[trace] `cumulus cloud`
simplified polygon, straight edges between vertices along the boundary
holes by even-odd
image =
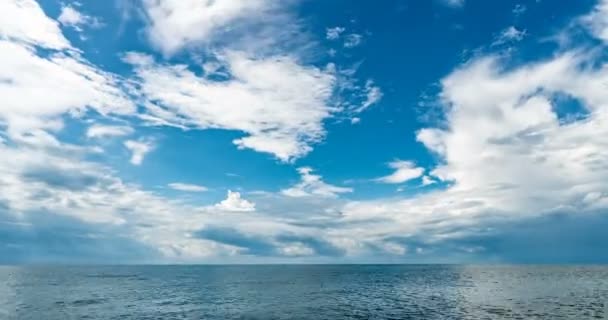
[[[255,204],[245,199],[241,198],[241,194],[239,192],[235,192],[228,190],[226,199],[221,201],[220,203],[216,204],[216,208],[224,211],[235,212],[250,212],[255,211]]]
[[[57,220],[61,217],[70,217],[82,223],[78,230],[104,238],[130,240],[153,249],[147,254],[153,254],[177,261],[181,260],[198,259],[223,251],[230,252],[227,246],[200,239],[193,239],[183,235],[202,228],[213,207],[195,207],[143,190],[138,186],[126,183],[114,175],[112,170],[102,165],[84,160],[85,154],[77,154],[70,151],[69,145],[62,146],[56,151],[18,144],[13,146],[0,145],[0,184],[4,192],[0,196],[0,202],[11,218],[17,222],[30,224],[33,231],[37,228],[49,228],[48,219]]]
[[[341,187],[325,183],[320,175],[313,174],[313,169],[309,167],[302,167],[297,169],[301,177],[301,181],[292,187],[281,191],[282,194],[289,197],[307,197],[311,196],[330,197],[336,197],[343,193],[349,193],[354,190],[351,188]]]
[[[541,219],[557,214],[586,216],[606,209],[605,196],[608,190],[603,182],[608,176],[607,129],[608,101],[604,85],[608,79],[604,58],[592,52],[581,52],[575,48],[546,59],[513,66],[505,57],[491,55],[478,57],[456,69],[441,81],[440,99],[445,105],[445,124],[419,130],[417,137],[430,151],[439,157],[438,164],[429,175],[449,184],[446,188],[402,200],[389,199],[348,203],[341,211],[346,219],[354,221],[376,221],[385,219],[391,222],[369,231],[363,237],[401,232],[408,238],[430,244],[455,243],[468,237],[488,236],[492,227],[514,222]],[[579,116],[571,117],[563,114],[564,97],[580,104]]]
[[[146,32],[152,43],[162,50],[165,54],[172,54],[185,47],[210,41],[215,34],[227,30],[229,24],[259,17],[267,10],[271,8],[274,2],[269,0],[224,0],[210,1],[188,0],[144,0],[143,4],[144,10],[148,18],[149,25]]]
[[[592,168],[581,168],[579,163],[604,156],[600,146],[604,144],[598,136],[604,126],[603,110],[605,103],[600,87],[606,76],[603,69],[580,69],[579,65],[595,57],[569,52],[552,59],[524,66],[508,71],[502,70],[499,59],[494,57],[484,58],[473,62],[444,79],[442,97],[454,106],[449,113],[450,130],[440,130],[437,136],[440,140],[428,146],[434,149],[436,144],[444,146],[441,154],[448,161],[437,169],[445,179],[457,181],[457,185],[467,189],[490,185],[515,185],[531,192],[541,192],[561,186],[567,187],[573,181],[585,180],[593,175]],[[565,124],[561,123],[556,110],[560,107],[554,97],[560,93],[578,99],[589,114],[585,119]],[[589,139],[584,152],[570,140],[581,138],[589,133]],[[478,94],[481,89],[485,94]],[[596,127],[594,134],[591,127]]]
[[[70,47],[69,41],[62,35],[57,22],[47,17],[44,12],[34,0],[11,0],[0,3],[0,35],[3,40],[16,41],[27,44],[39,46],[52,49],[65,49]]]
[[[335,81],[334,76],[319,69],[300,65],[291,56],[281,56],[258,59],[250,58],[242,53],[232,52],[226,54],[224,58],[231,71],[231,80],[218,82],[196,75],[185,66],[181,65],[168,66],[163,64],[147,63],[135,65],[142,92],[151,101],[148,105],[148,119],[158,123],[202,129],[213,128],[243,131],[247,136],[234,140],[238,147],[272,154],[282,161],[289,161],[307,154],[311,149],[311,145],[321,140],[324,136],[323,120],[329,117],[335,109],[330,102]],[[150,60],[139,58],[139,62],[150,62]]]
[[[196,237],[197,232],[210,225],[231,226],[244,234],[255,229],[259,237],[271,238],[276,254],[297,256],[336,251],[342,235],[333,240],[317,239],[316,227],[297,226],[296,220],[282,220],[277,213],[256,213],[254,202],[243,199],[238,192],[229,192],[226,200],[216,205],[194,206],[160,196],[118,178],[111,169],[86,159],[97,148],[70,144],[60,141],[56,135],[63,127],[63,116],[85,117],[90,110],[96,117],[117,116],[122,120],[138,114],[131,97],[123,92],[122,79],[89,64],[63,35],[56,21],[47,17],[35,1],[3,1],[0,7],[8,19],[0,19],[0,50],[3,54],[0,89],[6,101],[0,111],[3,124],[0,142],[0,185],[3,191],[0,196],[1,210],[5,208],[16,222],[37,227],[44,226],[46,219],[69,217],[82,232],[97,231],[90,237],[128,238],[173,261],[237,254],[242,250],[233,245]],[[166,95],[148,100],[142,107],[150,111],[140,117],[146,121],[163,121],[167,125],[241,130],[250,135],[234,143],[245,146],[255,145],[284,159],[300,154],[325,134],[321,122],[335,110],[326,100],[331,96],[334,77],[323,70],[302,65],[293,56],[285,55],[257,58],[235,55],[225,55],[225,62],[236,80],[217,83],[190,75],[212,89],[209,103],[220,102],[236,93],[237,99],[229,103],[235,112],[222,113],[214,109],[190,110],[198,101],[182,105],[180,95],[174,102],[175,97],[189,87],[186,77],[174,92],[162,87]],[[149,68],[151,74],[162,79],[154,84],[165,86],[174,74],[187,73],[183,66],[154,65],[154,60],[144,55],[128,55],[124,57],[139,70]],[[93,122],[87,130],[88,138],[100,138],[133,134],[132,130],[122,126],[101,125]],[[131,163],[138,165],[154,146],[151,140],[127,140],[123,145],[132,152]],[[327,196],[347,190],[318,182],[311,184],[311,193]],[[241,112],[242,101],[253,101],[254,109],[243,119],[230,119]],[[251,218],[218,216],[217,211],[235,211],[252,212]],[[151,105],[166,100],[183,107],[172,109],[165,105]],[[173,183],[172,187],[193,190],[192,186]],[[266,147],[267,143],[271,145],[286,141],[288,146]],[[324,208],[323,214],[335,214],[331,208]],[[142,86],[144,96],[151,87]],[[223,91],[224,84],[231,89]],[[196,99],[205,99],[205,94]]]
[[[339,39],[341,35],[345,30],[345,28],[341,27],[334,27],[332,28],[327,28],[326,31],[326,39],[331,40],[335,40]]]
[[[511,42],[517,42],[523,40],[523,39],[526,35],[526,31],[517,29],[515,26],[510,26],[501,32],[499,36],[497,38],[493,43],[493,45],[499,45]]]
[[[0,109],[0,119],[7,123],[10,134],[18,134],[31,129],[56,129],[61,126],[59,116],[68,113],[76,115],[92,108],[102,115],[132,113],[136,108],[120,87],[119,80],[113,75],[97,68],[81,57],[61,32],[56,22],[46,16],[36,2],[26,1],[5,1],[0,6],[1,15],[7,15],[0,21],[0,52],[3,58],[0,64],[0,94],[7,100]],[[36,48],[43,48],[50,51],[43,54]]]
[[[423,176],[422,179],[422,185],[425,186],[426,186],[437,183],[436,182],[435,180],[433,180],[430,176]]]
[[[144,158],[149,152],[153,150],[155,146],[153,142],[148,140],[129,140],[124,142],[124,146],[131,152],[131,156],[130,160],[131,164],[136,165],[142,165]]]
[[[159,1],[142,1],[143,10],[146,14],[146,31],[151,41],[166,57],[193,46],[205,45],[219,48],[205,54],[211,57],[202,63],[204,74],[200,75],[186,65],[170,65],[154,61],[153,57],[138,53],[126,53],[122,59],[134,66],[141,94],[145,100],[146,113],[140,117],[150,124],[175,126],[185,129],[205,129],[216,128],[243,132],[244,136],[233,141],[237,147],[270,154],[284,162],[291,162],[308,154],[325,136],[324,121],[346,108],[338,102],[341,92],[336,74],[305,62],[316,46],[310,35],[292,14],[290,8],[291,1],[256,0],[252,1],[215,1],[211,2],[163,0]],[[365,94],[362,110],[376,103],[381,97],[381,89],[371,83],[362,88],[358,87],[343,95],[351,94],[356,98]],[[351,47],[359,44],[363,36],[352,34],[345,37],[345,45]],[[327,31],[330,36],[342,33],[339,27]],[[218,74],[226,81],[218,81]]]
[[[87,129],[86,136],[89,138],[100,138],[117,137],[126,136],[134,133],[134,129],[128,126],[104,125],[98,124],[94,124]]]
[[[398,160],[389,163],[388,165],[390,168],[395,170],[395,172],[387,176],[375,179],[375,181],[383,183],[394,184],[398,184],[402,183],[421,177],[424,173],[424,168],[417,167],[415,163],[410,161]]]
[[[172,189],[179,191],[190,192],[203,192],[208,190],[209,189],[205,187],[200,185],[185,183],[173,182],[175,183],[169,183],[168,186]]]
[[[102,24],[98,18],[87,15],[79,11],[72,6],[68,5],[64,5],[61,9],[61,13],[57,19],[62,25],[66,26],[71,27],[78,31],[82,31],[84,27],[99,28]]]
[[[592,33],[595,37],[605,42],[608,42],[608,0],[600,0],[594,8],[591,13],[582,17],[580,20]]]
[[[345,36],[344,45],[344,47],[349,48],[353,48],[358,46],[362,43],[363,39],[363,36],[359,34],[356,34],[352,33],[354,34],[349,34]]]

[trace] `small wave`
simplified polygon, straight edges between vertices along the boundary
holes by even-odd
[[[99,278],[103,279],[122,278],[129,278],[138,279],[142,278],[138,275],[136,274],[93,274],[91,275],[87,275],[88,278]]]
[[[72,301],[71,304],[74,306],[85,306],[99,304],[106,302],[106,299],[98,299],[92,298],[94,299],[81,299]]]

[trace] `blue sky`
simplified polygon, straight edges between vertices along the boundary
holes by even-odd
[[[324,263],[328,262],[453,263],[608,263],[608,215],[608,103],[605,47],[608,43],[608,1],[385,0],[381,1],[255,0],[123,0],[101,1],[7,0],[0,4],[0,191],[0,263]]]

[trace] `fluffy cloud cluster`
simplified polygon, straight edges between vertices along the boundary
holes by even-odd
[[[416,138],[441,160],[439,165],[431,171],[431,176],[448,184],[448,188],[416,196],[410,199],[392,199],[348,203],[343,210],[344,216],[354,221],[377,221],[385,219],[392,222],[377,229],[369,229],[360,237],[371,238],[389,234],[388,240],[400,231],[403,239],[420,241],[421,236],[427,244],[480,236],[504,222],[534,219],[553,214],[577,214],[584,217],[608,208],[608,189],[604,182],[608,177],[608,134],[608,97],[604,88],[608,78],[606,65],[602,57],[593,51],[572,48],[547,59],[509,67],[509,59],[499,55],[481,56],[465,64],[443,79],[440,99],[446,108],[445,122],[441,127],[421,129]],[[420,176],[422,172],[415,172],[406,162],[403,166],[403,178]],[[603,1],[594,12],[596,16],[605,5]],[[602,38],[602,30],[594,29],[596,36]],[[389,179],[398,181],[399,170]]]
[[[271,154],[284,161],[303,156],[311,150],[310,144],[320,141],[324,136],[323,120],[330,116],[334,109],[331,104],[335,81],[334,76],[314,67],[303,66],[289,56],[282,56],[257,59],[249,57],[242,53],[230,52],[223,57],[231,75],[231,79],[224,81],[215,81],[206,76],[198,76],[184,65],[166,65],[154,63],[150,58],[132,53],[124,57],[126,61],[134,62],[143,95],[149,100],[147,120],[156,123],[204,129],[211,128],[243,131],[248,135],[233,142],[240,148],[247,148]]]
[[[323,121],[339,109],[331,104],[336,84],[335,75],[323,69],[302,64],[295,55],[285,54],[255,57],[241,51],[226,51],[219,56],[219,68],[226,68],[230,78],[214,82],[210,76],[221,77],[216,68],[205,68],[205,74],[199,76],[185,66],[158,63],[148,56],[131,54],[125,56],[125,60],[134,65],[137,78],[128,80],[136,87],[124,87],[127,81],[88,62],[63,35],[58,22],[46,16],[38,4],[31,0],[1,2],[0,49],[2,53],[0,91],[6,101],[0,109],[3,132],[0,147],[0,183],[4,191],[0,197],[2,226],[11,225],[10,234],[23,239],[36,232],[49,232],[49,220],[56,220],[83,231],[70,235],[65,241],[93,243],[105,239],[124,239],[146,246],[166,258],[180,260],[255,252],[245,244],[212,237],[213,230],[231,230],[264,244],[270,254],[298,256],[341,251],[316,237],[314,227],[300,227],[269,212],[256,212],[256,203],[243,198],[239,192],[228,192],[227,198],[214,205],[193,206],[155,194],[123,181],[109,168],[89,160],[90,156],[103,152],[102,148],[63,143],[54,135],[64,127],[64,116],[85,117],[90,112],[96,115],[85,132],[92,143],[113,138],[119,140],[136,133],[132,126],[94,123],[97,117],[107,117],[104,122],[120,117],[124,121],[136,116],[148,123],[177,126],[185,128],[219,128],[244,132],[245,136],[234,141],[238,146],[272,154],[285,161],[305,155],[324,135]],[[149,37],[167,54],[201,41],[222,26],[263,2],[210,2],[201,21],[199,12],[190,19],[177,19],[172,14],[184,8],[180,2],[148,1],[144,3],[150,20]],[[332,197],[352,190],[327,184],[309,170],[303,170],[301,183],[293,187],[313,196]],[[155,146],[150,139],[141,138],[122,141],[122,145],[131,152],[131,163],[138,166]],[[59,19],[63,25],[80,28],[91,19],[71,7],[64,7]],[[168,187],[182,191],[203,191],[205,187],[181,183],[170,183]],[[252,215],[247,217],[223,214],[246,211]],[[368,85],[372,103],[377,100],[377,93]],[[142,101],[143,113],[137,110],[134,98]],[[179,15],[190,14],[190,8]]]
[[[228,190],[227,194],[227,198],[216,205],[216,207],[222,210],[232,212],[248,212],[255,211],[255,204],[249,201],[242,198],[240,192],[235,192]]]
[[[0,108],[0,120],[5,121],[10,135],[18,135],[30,129],[44,129],[55,130],[61,127],[59,116],[69,113],[76,115],[92,109],[101,114],[128,114],[134,112],[135,106],[120,87],[118,79],[113,75],[97,68],[81,57],[77,49],[73,48],[61,32],[56,21],[47,17],[35,1],[31,0],[22,1],[4,1],[0,6],[2,18],[0,24],[0,52],[3,58],[0,64],[0,93],[6,101]],[[50,50],[42,53],[38,48]]]
[[[210,1],[188,0],[146,0],[142,2],[150,24],[147,32],[150,40],[166,54],[172,54],[185,47],[210,41],[214,35],[228,29],[228,25],[233,25],[238,22],[259,17],[274,4],[273,0],[224,0]]]

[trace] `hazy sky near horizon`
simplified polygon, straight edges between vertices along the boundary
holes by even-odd
[[[0,0],[0,263],[98,263],[451,262],[490,262],[587,263],[608,262],[608,101],[608,0],[504,0],[383,0],[379,1],[315,0],[79,0]]]

